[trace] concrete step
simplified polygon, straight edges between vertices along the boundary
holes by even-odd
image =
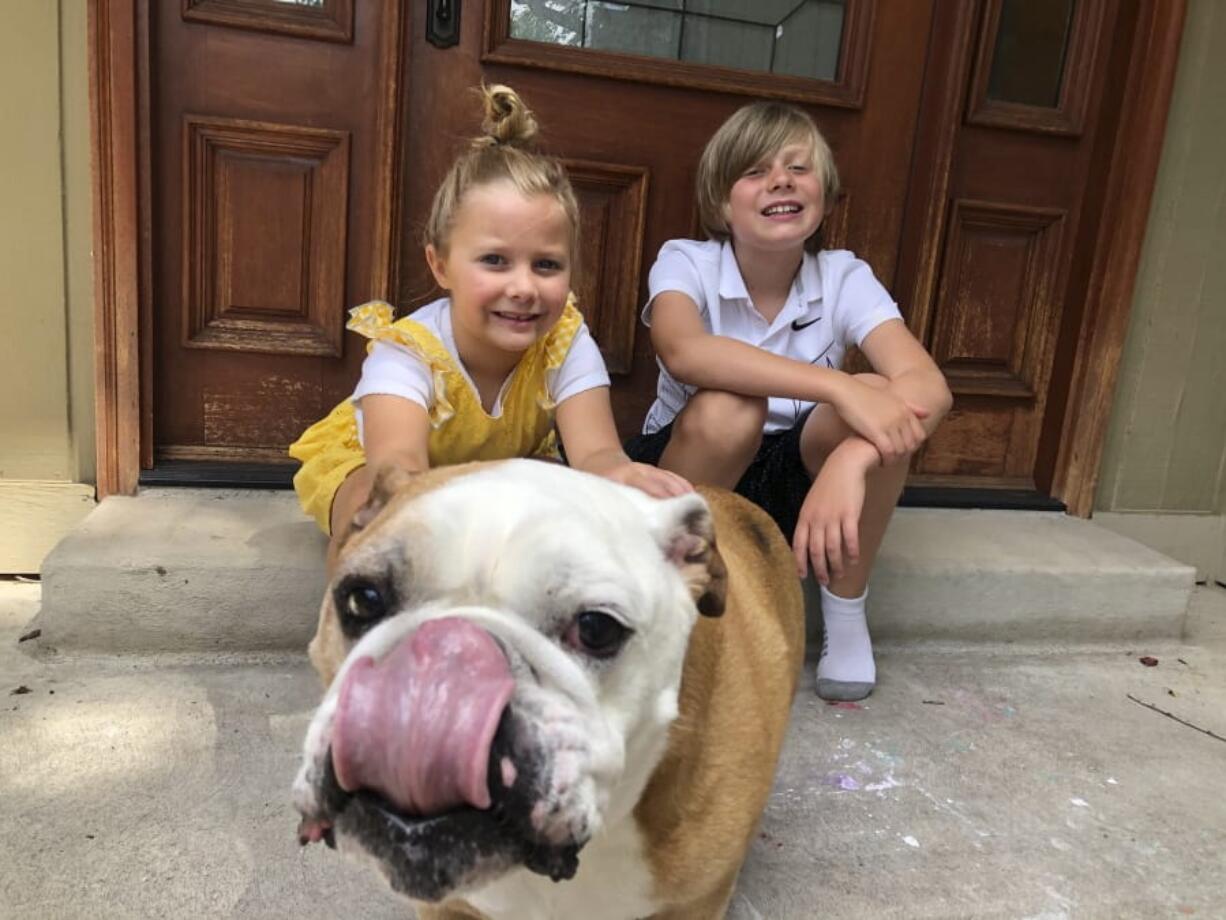
[[[313,634],[323,590],[326,539],[302,513],[293,494],[286,491],[149,488],[136,497],[108,497],[45,558],[42,567],[42,607],[34,625],[42,629],[41,642],[63,650],[132,651],[233,651],[303,649]]]
[[[144,490],[138,497],[109,497],[44,560],[40,643],[66,651],[220,651],[301,650],[313,634],[324,585],[323,562],[326,542],[289,492],[160,488]],[[1055,642],[1180,638],[1196,570],[1092,523],[1054,513],[899,509],[886,537],[870,587],[870,625],[875,639]],[[814,588],[808,584],[811,636],[820,628]]]
[[[1154,637],[1181,638],[1196,568],[1176,561],[1140,543],[1088,521],[1053,512],[899,509],[886,535],[870,585],[870,625],[875,635],[894,638],[924,638],[958,640],[1076,642]]]

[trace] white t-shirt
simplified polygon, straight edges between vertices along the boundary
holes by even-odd
[[[363,439],[363,418],[359,401],[363,396],[375,394],[401,396],[429,409],[433,401],[433,381],[429,366],[407,348],[391,342],[376,339],[363,363],[361,377],[350,399],[354,402],[359,438]],[[560,367],[546,373],[546,383],[551,399],[557,404],[576,394],[592,388],[610,385],[610,380],[602,357],[584,322],[576,332],[569,350]],[[459,357],[452,326],[449,298],[441,298],[422,307],[412,314],[412,318],[434,334],[445,347],[475,393],[476,388]],[[492,417],[498,417],[502,410],[502,397],[512,375],[508,375],[493,406]]]
[[[902,318],[896,304],[866,263],[845,250],[823,250],[816,254],[806,252],[783,308],[770,323],[752,305],[730,242],[675,240],[665,243],[649,275],[649,299],[641,318],[650,327],[652,301],[667,290],[685,294],[697,304],[703,324],[711,334],[730,337],[788,358],[838,370],[848,345],[857,345],[882,322]],[[645,419],[643,432],[650,435],[671,422],[698,388],[678,382],[657,358],[660,371],[656,398]],[[796,399],[771,397],[764,429],[767,433],[790,429],[814,403]]]

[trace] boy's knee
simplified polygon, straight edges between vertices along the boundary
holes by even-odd
[[[721,447],[755,451],[760,443],[767,416],[768,401],[763,397],[755,397],[721,391],[700,391],[691,398],[674,425],[686,439],[707,441],[715,450]]]

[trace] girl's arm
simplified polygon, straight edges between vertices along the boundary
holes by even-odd
[[[928,407],[911,402],[904,394],[871,388],[845,373],[783,357],[732,338],[710,334],[703,325],[697,305],[688,295],[668,290],[653,299],[651,332],[653,347],[669,372],[679,381],[702,389],[721,390],[749,396],[790,398],[829,403],[848,424],[874,446],[887,463],[918,448],[926,433],[917,420],[928,414]]]
[[[428,443],[430,424],[428,413],[424,407],[410,399],[401,396],[382,394],[370,394],[360,398],[363,420],[363,441],[368,464],[372,469],[391,462],[412,472],[424,471],[429,468]]]
[[[572,467],[638,488],[655,497],[668,497],[692,491],[692,486],[683,478],[671,472],[646,464],[632,462],[622,449],[617,437],[608,388],[601,386],[576,393],[559,403],[556,410],[556,424],[569,463]]]

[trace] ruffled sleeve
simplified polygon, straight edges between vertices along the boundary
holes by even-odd
[[[584,321],[582,314],[578,311],[575,295],[571,291],[561,316],[543,340],[542,353],[545,372],[556,371],[564,363],[574,338]],[[557,405],[544,385],[537,401],[539,406],[546,411],[552,411]]]
[[[424,326],[408,318],[394,323],[394,308],[384,301],[371,301],[350,309],[346,328],[374,342],[381,341],[401,347],[420,360],[430,369],[433,397],[428,413],[433,428],[438,428],[456,413],[447,397],[446,374],[452,368],[446,350]]]

